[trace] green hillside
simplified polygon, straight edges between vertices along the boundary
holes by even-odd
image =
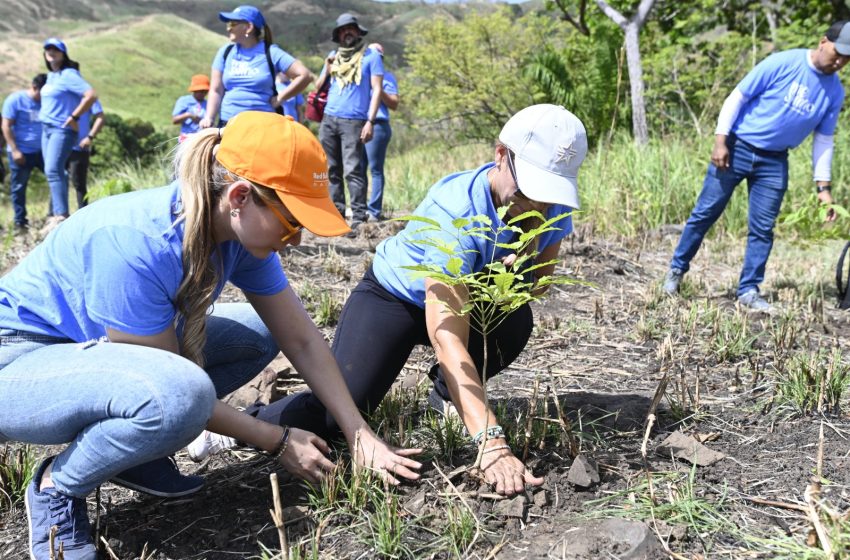
[[[158,126],[170,126],[170,115],[176,98],[185,94],[191,75],[198,73],[208,74],[213,55],[224,42],[223,37],[177,17],[169,15],[155,15],[97,34],[69,40],[69,49],[73,57],[81,62],[83,74],[98,91],[105,110],[125,116],[137,116]]]

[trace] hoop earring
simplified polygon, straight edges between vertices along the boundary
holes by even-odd
[[[235,218],[239,216],[240,212],[240,210],[238,209],[231,209],[230,214],[230,216]]]

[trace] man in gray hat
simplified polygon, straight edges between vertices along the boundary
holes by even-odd
[[[759,286],[764,279],[766,265],[773,243],[773,230],[788,183],[788,150],[798,146],[813,131],[813,174],[818,200],[824,204],[831,204],[831,166],[834,133],[844,98],[844,90],[837,74],[850,60],[850,22],[838,21],[829,28],[815,49],[792,49],[772,54],[750,71],[725,101],[719,114],[714,147],[701,193],[683,231],[663,284],[664,291],[671,295],[678,292],[680,283],[708,230],[721,215],[738,184],[745,179],[748,183],[749,199],[747,244],[737,292],[738,301],[744,308],[770,313],[772,307],[760,295]],[[827,221],[835,220],[835,213],[830,210]]]
[[[380,105],[384,70],[380,54],[367,48],[364,39],[368,30],[359,24],[355,16],[345,13],[338,17],[332,33],[332,40],[340,46],[326,58],[324,69],[317,81],[317,89],[321,89],[327,79],[331,79],[327,102],[319,133],[319,137],[328,158],[330,194],[338,210],[344,217],[346,207],[343,178],[348,186],[352,215],[350,236],[356,235],[358,227],[367,219],[367,191],[366,168],[361,163],[365,143],[371,140],[376,116]]]

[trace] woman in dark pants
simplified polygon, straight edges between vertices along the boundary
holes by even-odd
[[[350,296],[342,312],[333,345],[333,353],[357,406],[369,414],[379,405],[417,344],[433,345],[439,363],[430,370],[434,385],[430,401],[445,413],[452,403],[475,443],[485,442],[481,466],[487,479],[499,493],[509,495],[523,491],[525,484],[540,485],[544,479],[535,477],[511,451],[495,415],[485,399],[480,372],[483,361],[483,340],[464,318],[446,310],[447,305],[459,310],[468,298],[462,290],[431,279],[413,280],[405,267],[422,264],[445,265],[452,256],[462,259],[464,272],[481,271],[486,264],[500,260],[510,266],[517,256],[476,235],[462,236],[456,255],[447,255],[432,244],[414,243],[412,239],[426,240],[440,234],[419,232],[421,224],[413,222],[401,233],[380,244],[371,268]],[[495,223],[502,221],[497,209],[508,206],[505,221],[535,209],[550,218],[563,215],[578,207],[577,172],[588,147],[583,123],[561,106],[537,105],[518,112],[501,131],[493,162],[476,169],[448,176],[435,184],[413,214],[436,220],[449,232],[455,219],[486,215]],[[267,422],[293,424],[331,438],[339,428],[313,393],[305,391],[251,412]],[[525,346],[534,324],[531,311],[527,304],[510,314],[488,338],[488,380],[513,362]],[[568,214],[538,238],[536,262],[549,262],[557,256],[561,241],[572,229]],[[535,270],[538,276],[551,275],[554,264]],[[514,232],[499,233],[499,243],[509,242]]]

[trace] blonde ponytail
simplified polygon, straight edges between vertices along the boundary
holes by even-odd
[[[215,150],[220,141],[219,128],[209,128],[192,135],[179,146],[175,159],[175,173],[180,183],[184,229],[182,261],[183,265],[183,278],[176,295],[176,307],[184,322],[180,354],[202,367],[204,363],[203,349],[206,339],[206,312],[212,304],[219,273],[219,269],[211,258],[215,248],[213,236],[213,215],[220,196],[228,183],[227,172],[214,158]]]

